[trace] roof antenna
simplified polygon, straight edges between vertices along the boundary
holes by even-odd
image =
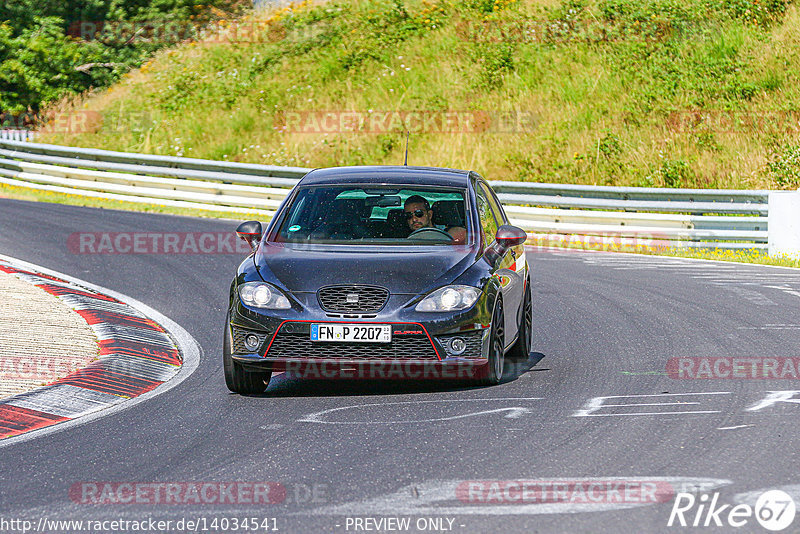
[[[409,135],[410,135],[409,131],[407,129],[407,135],[405,153],[404,162],[404,166],[407,166],[408,154]]]

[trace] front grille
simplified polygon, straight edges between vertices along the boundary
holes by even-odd
[[[267,334],[260,332],[242,329],[236,327],[232,327],[233,340],[232,349],[232,354],[245,354],[260,353],[267,338]],[[249,334],[255,334],[259,339],[257,348],[253,350],[246,349],[244,338]]]
[[[458,333],[440,336],[436,336],[437,341],[443,346],[448,356],[452,357],[471,358],[478,358],[482,357],[482,341],[485,330],[476,330],[468,332]],[[458,355],[451,353],[450,345],[450,341],[457,337],[463,338],[466,343],[466,348],[463,353]]]
[[[328,312],[349,313],[366,313],[379,311],[387,302],[390,292],[385,288],[374,286],[350,285],[332,286],[321,288],[318,292],[318,297],[321,307]]]
[[[311,342],[309,333],[288,333],[281,331],[276,336],[266,355],[268,357],[318,359],[344,359],[377,360],[396,359],[400,360],[419,359],[439,360],[429,339],[424,335],[393,335],[390,343],[327,342]]]

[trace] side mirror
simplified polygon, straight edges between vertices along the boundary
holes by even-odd
[[[260,222],[256,221],[249,221],[242,223],[237,227],[236,232],[238,236],[249,244],[254,251],[257,247],[262,237],[262,226]]]
[[[527,239],[527,235],[525,231],[520,228],[510,225],[503,225],[498,228],[495,238],[497,243],[503,250],[523,244]]]
[[[504,225],[498,228],[495,237],[495,243],[486,249],[484,256],[491,265],[495,266],[497,262],[505,253],[509,248],[523,244],[527,239],[527,235],[525,231],[517,227],[509,225]]]

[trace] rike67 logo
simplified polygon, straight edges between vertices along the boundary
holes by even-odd
[[[698,527],[707,527],[712,526],[721,527],[725,526],[737,528],[745,526],[755,517],[756,521],[764,528],[770,531],[782,531],[791,525],[795,517],[796,507],[794,500],[788,493],[780,490],[769,490],[758,497],[754,507],[748,504],[718,504],[719,493],[710,494],[702,494],[698,497],[689,493],[677,493],[669,518],[667,526]]]

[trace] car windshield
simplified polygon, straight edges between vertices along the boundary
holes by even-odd
[[[464,189],[405,186],[360,185],[356,186],[311,186],[302,188],[298,191],[272,240],[279,242],[383,244],[392,245],[456,245],[470,242]]]

